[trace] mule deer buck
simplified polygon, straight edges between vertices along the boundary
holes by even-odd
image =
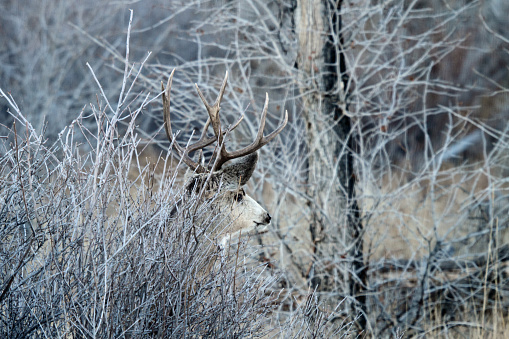
[[[250,145],[235,151],[228,151],[226,147],[226,136],[239,125],[243,119],[243,115],[231,126],[225,129],[222,128],[219,116],[220,106],[227,84],[228,72],[226,74],[215,103],[211,105],[207,102],[199,87],[195,85],[198,93],[208,113],[208,118],[198,141],[185,147],[179,145],[171,129],[170,110],[170,91],[175,70],[173,70],[168,80],[166,87],[161,82],[164,120],[166,134],[172,146],[181,160],[189,167],[188,172],[192,172],[185,185],[185,194],[198,196],[208,209],[207,213],[220,214],[225,215],[221,223],[212,233],[223,232],[221,243],[223,250],[230,239],[266,232],[271,220],[270,214],[253,199],[245,194],[243,187],[248,181],[253,173],[258,159],[257,151],[277,136],[287,124],[289,114],[285,111],[283,122],[267,136],[263,135],[269,100],[267,93],[256,138]],[[210,160],[207,166],[200,161],[196,161],[191,158],[190,153],[198,152],[202,160],[204,148],[216,143]],[[207,131],[211,125],[214,135],[208,135]]]

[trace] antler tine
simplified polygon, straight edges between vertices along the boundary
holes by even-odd
[[[244,117],[243,113],[239,118],[234,124],[229,127],[228,132],[230,132],[234,130],[240,123],[244,118]]]
[[[184,149],[173,139],[173,135],[171,126],[170,105],[170,95],[173,77],[175,70],[175,68],[171,73],[167,81],[166,90],[162,81],[161,82],[162,96],[163,104],[163,117],[164,125],[167,137],[169,141],[173,143],[173,144],[180,156],[184,155]]]
[[[209,117],[206,122],[202,131],[202,133],[200,139],[202,139],[206,137],[206,134],[211,121]]]
[[[170,108],[170,94],[173,77],[175,70],[175,68],[171,73],[168,79],[166,89],[165,88],[163,82],[161,82],[163,106],[163,116],[166,134],[170,142],[177,151],[178,155],[187,166],[194,171],[201,173],[206,172],[206,169],[200,164],[196,162],[189,157],[189,153],[203,148],[213,143],[217,139],[214,137],[206,137],[206,130],[209,124],[208,120],[199,141],[190,145],[185,149],[179,145],[176,139],[174,139],[171,127]]]
[[[283,122],[272,132],[268,135],[264,137],[263,136],[263,130],[265,124],[265,120],[267,112],[269,99],[268,94],[267,92],[266,95],[266,101],[264,107],[264,111],[262,116],[263,120],[263,129],[261,125],[260,123],[260,129],[259,129],[257,137],[260,136],[262,137],[262,146],[259,147],[261,147],[269,142],[277,136],[282,130],[286,125],[288,121],[288,114],[287,110],[285,110],[285,114],[283,120]]]
[[[224,144],[221,150],[219,156],[220,157],[216,162],[215,169],[219,169],[226,162],[230,160],[244,156],[252,153],[256,151],[268,143],[278,135],[283,129],[286,125],[288,121],[288,113],[286,110],[282,123],[273,131],[267,136],[263,136],[264,126],[265,128],[266,117],[268,109],[269,99],[267,92],[266,94],[266,98],[263,109],[259,127],[255,140],[249,145],[239,150],[231,152],[226,151]]]
[[[253,153],[268,143],[278,135],[286,125],[288,121],[288,113],[286,110],[282,122],[276,129],[266,136],[263,135],[269,103],[269,97],[267,93],[257,134],[254,141],[249,145],[239,150],[231,152],[227,152],[224,140],[224,136],[235,129],[243,119],[243,115],[240,116],[236,122],[224,131],[222,131],[219,115],[220,105],[227,85],[228,75],[227,71],[217,97],[212,107],[208,102],[196,83],[195,85],[199,96],[206,108],[209,116],[205,124],[199,140],[185,148],[179,145],[172,133],[170,115],[170,93],[173,77],[175,70],[172,70],[165,89],[164,84],[161,82],[163,106],[163,112],[166,134],[181,159],[193,170],[197,172],[202,173],[207,171],[204,166],[196,162],[189,157],[189,153],[199,150],[202,152],[204,147],[208,146],[217,141],[217,145],[212,155],[211,162],[214,163],[212,170],[219,170],[225,162],[237,158]],[[207,130],[211,124],[214,131],[214,136],[207,137]]]
[[[255,140],[252,144],[258,143],[262,140],[263,136],[263,133],[265,125],[266,117],[268,109],[269,97],[267,92],[266,94],[266,98],[265,100],[259,127],[257,135]]]
[[[197,84],[195,84],[198,94],[205,106],[209,115],[210,121],[212,126],[219,145],[222,141],[223,134],[221,130],[221,125],[219,117],[220,105],[226,88],[228,76],[228,72],[226,71],[224,79],[219,93],[215,101],[213,106],[210,106]]]

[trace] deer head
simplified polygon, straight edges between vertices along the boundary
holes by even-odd
[[[223,129],[219,117],[220,106],[227,84],[228,72],[226,74],[215,103],[210,105],[196,84],[196,89],[208,113],[208,118],[198,141],[185,147],[180,146],[172,132],[170,116],[170,90],[175,69],[173,70],[168,80],[166,88],[161,82],[162,89],[163,111],[166,134],[176,154],[189,168],[192,173],[186,183],[186,194],[200,196],[207,204],[210,213],[223,214],[224,226],[217,229],[224,231],[223,244],[238,234],[247,235],[265,232],[271,220],[270,215],[253,199],[245,194],[243,187],[248,181],[253,173],[258,159],[257,151],[277,136],[287,124],[288,118],[287,111],[279,127],[267,136],[263,135],[269,100],[267,94],[262,113],[260,124],[256,138],[250,145],[235,151],[228,151],[226,145],[226,136],[238,126],[243,119],[243,115],[230,127]],[[192,159],[189,153],[198,152],[202,159],[203,148],[214,145],[213,153],[207,165]],[[213,135],[208,135],[208,127],[212,127]]]

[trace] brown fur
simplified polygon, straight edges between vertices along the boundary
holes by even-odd
[[[215,239],[216,234],[220,236],[223,247],[224,249],[230,240],[238,240],[240,235],[247,236],[265,232],[270,222],[271,218],[268,212],[264,209],[253,199],[247,195],[242,187],[246,184],[252,175],[256,166],[258,156],[256,152],[233,161],[219,170],[211,173],[191,174],[186,183],[186,195],[190,196],[194,195],[200,198],[208,213],[203,213],[203,215],[221,215],[220,224],[212,230],[206,232]]]

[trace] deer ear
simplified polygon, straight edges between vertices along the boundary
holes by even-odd
[[[189,175],[186,170],[186,177],[187,175],[186,182],[186,190],[189,195],[191,195],[194,191],[194,193],[198,192],[202,189],[204,181],[202,177],[199,175],[191,173]]]
[[[224,183],[228,185],[232,185],[236,188],[240,182],[240,187],[246,184],[251,177],[255,169],[258,158],[257,152],[255,152],[235,160],[221,169],[218,174],[222,175]]]
[[[190,195],[194,193],[196,194],[204,189],[207,194],[217,192],[220,183],[221,177],[217,174],[221,172],[215,172],[209,177],[209,173],[191,173],[187,179],[185,184],[186,192]]]

